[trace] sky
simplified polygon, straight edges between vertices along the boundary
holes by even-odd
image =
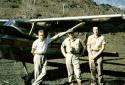
[[[125,0],[93,0],[98,4],[109,4],[113,6],[115,6],[124,10],[125,10]]]

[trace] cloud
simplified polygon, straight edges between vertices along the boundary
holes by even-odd
[[[119,8],[124,9],[125,11],[125,0],[92,0],[94,1],[98,4],[107,4],[118,7]]]
[[[117,7],[125,10],[125,6],[121,5],[118,5]]]

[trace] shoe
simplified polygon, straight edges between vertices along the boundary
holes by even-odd
[[[104,85],[104,83],[100,83],[99,85]]]
[[[69,85],[74,85],[73,82],[72,80],[72,83],[71,81]]]
[[[97,85],[94,83],[90,83],[90,85]]]
[[[78,85],[82,85],[81,82],[81,80],[79,80],[77,81]]]

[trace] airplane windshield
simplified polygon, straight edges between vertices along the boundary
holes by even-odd
[[[20,29],[24,34],[29,35],[29,33],[32,27],[32,24],[28,22],[20,21],[16,21],[14,24],[14,26]],[[36,32],[42,27],[38,25],[34,25],[36,26],[33,28],[35,28],[34,33],[38,33]],[[33,36],[35,35],[30,35]]]
[[[5,25],[3,24],[7,21],[2,21],[4,22],[0,22],[0,26]]]
[[[29,33],[32,26],[32,24],[30,23],[25,22],[21,21],[17,21],[14,23],[14,27],[15,26],[25,33],[25,34],[29,35],[27,34]]]

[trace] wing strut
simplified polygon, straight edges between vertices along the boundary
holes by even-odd
[[[36,22],[33,22],[32,25],[31,29],[29,33],[29,35],[31,35],[34,28]]]
[[[28,70],[26,66],[26,63],[24,62],[22,62],[26,75],[29,75]]]
[[[23,64],[26,75],[21,78],[24,80],[24,85],[31,85],[31,81],[33,78],[33,73],[34,75],[33,71],[30,75],[28,72],[28,68],[27,70],[26,63],[24,62],[21,63]]]

